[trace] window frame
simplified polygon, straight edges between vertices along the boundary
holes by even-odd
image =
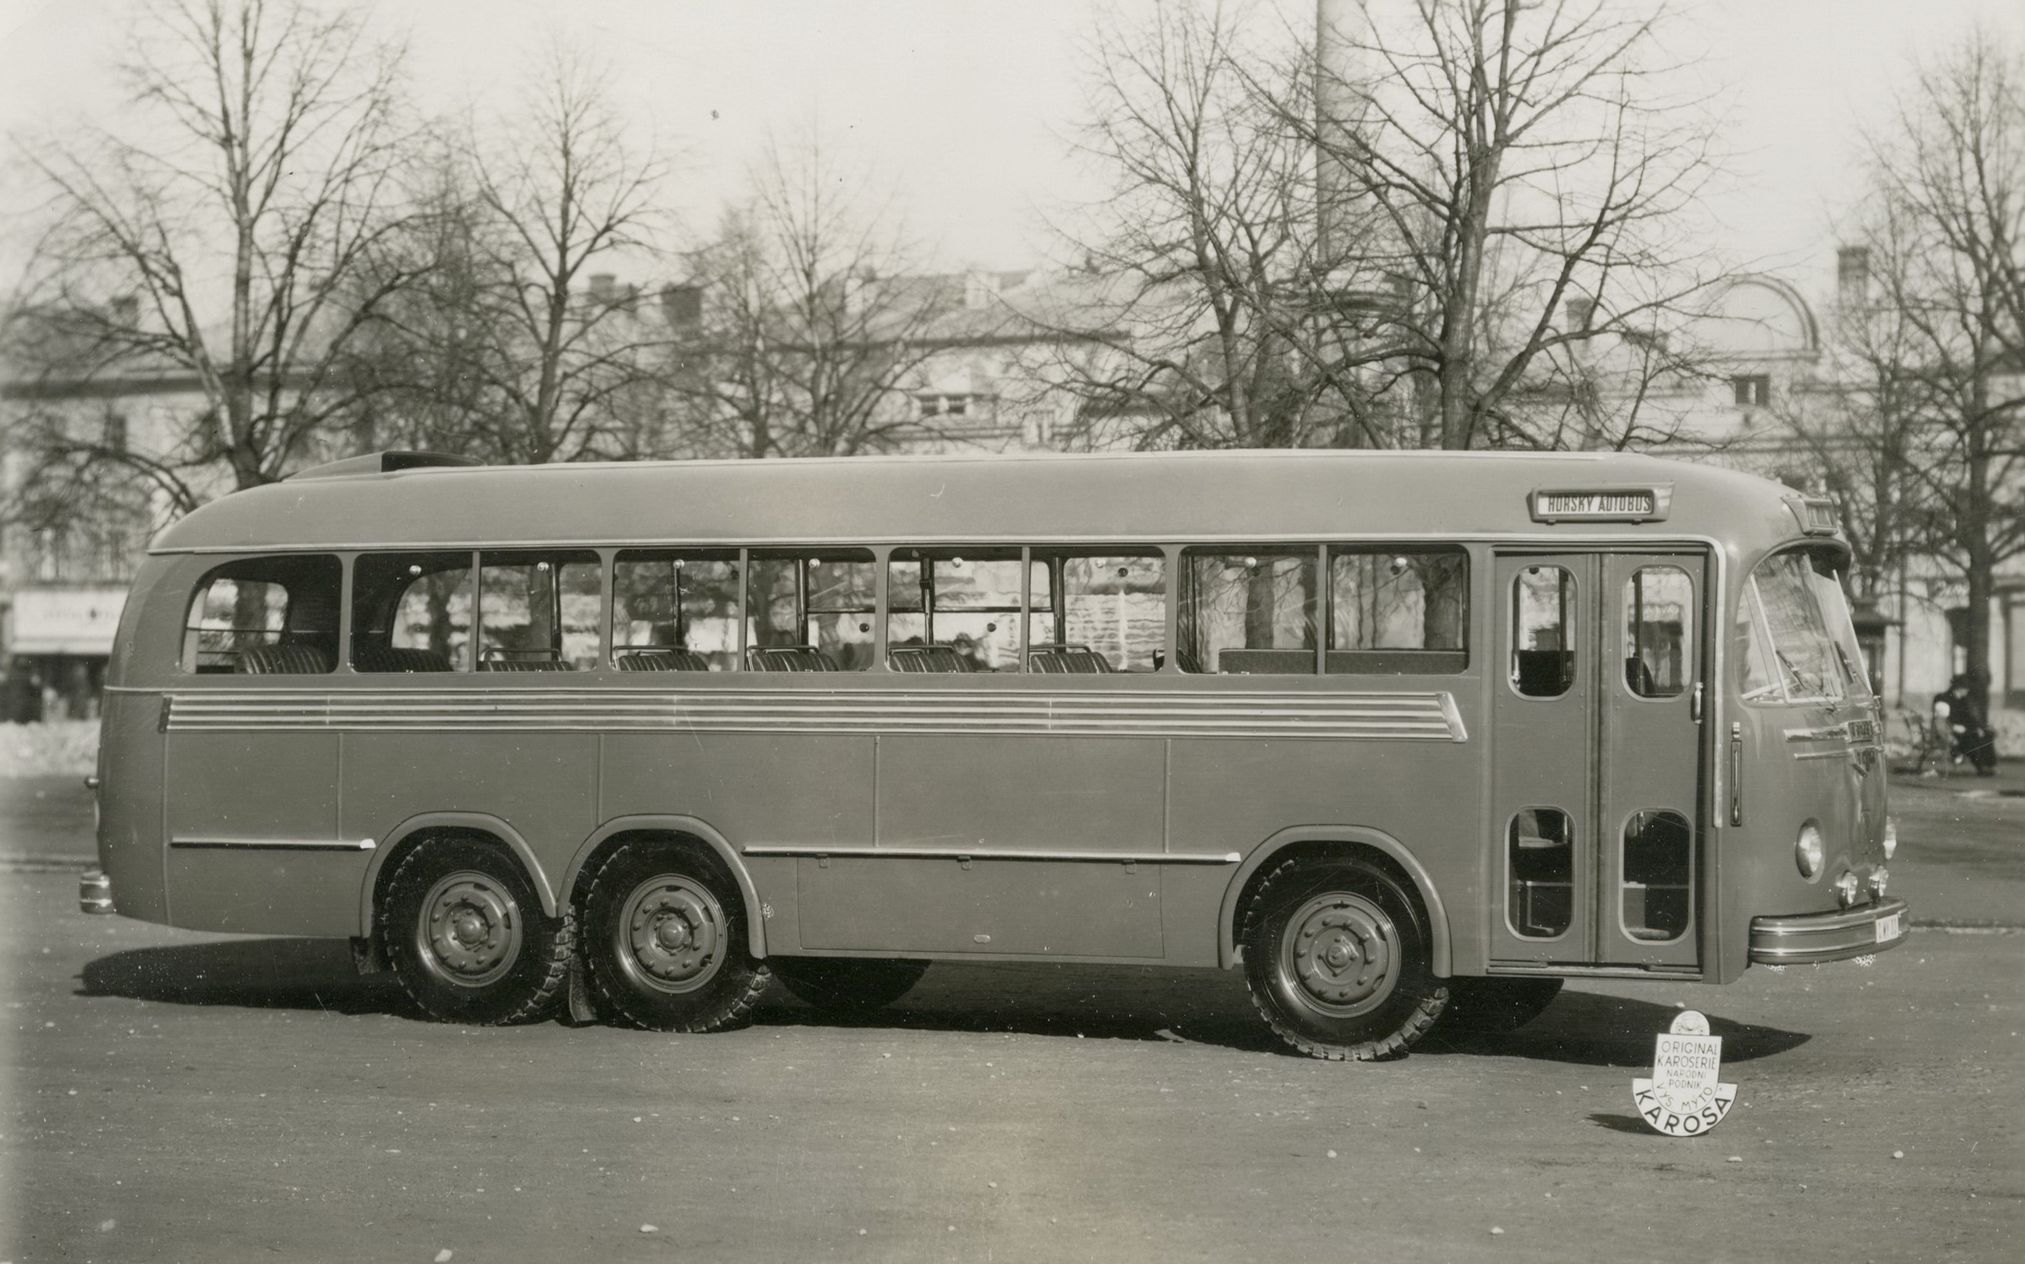
[[[278,579],[226,574],[236,569],[253,570],[302,567],[301,579],[312,580],[309,569],[327,563],[336,578],[330,611],[334,624],[328,631],[328,666],[321,672],[282,672],[262,674],[321,676],[337,675],[346,656],[347,632],[345,621],[350,603],[349,567],[344,556],[335,552],[309,552],[258,554],[233,558],[206,568],[188,590],[181,615],[176,670],[180,676],[223,676],[249,674],[238,671],[237,660],[246,650],[236,645],[228,651],[211,651],[235,656],[234,664],[221,669],[201,670],[197,661],[204,652],[193,638],[203,634],[199,610],[214,583],[227,578],[236,584],[256,582],[281,589],[284,599],[278,628],[244,629],[236,627],[209,630],[237,635],[253,632],[274,636],[273,647],[280,647],[301,630],[294,623],[301,603],[298,589]]]

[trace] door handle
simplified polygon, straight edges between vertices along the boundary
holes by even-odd
[[[1703,717],[1704,685],[1698,681],[1693,686],[1691,691],[1690,716],[1692,724],[1701,724]]]
[[[1743,768],[1743,739],[1740,721],[1734,721],[1731,727],[1728,752],[1729,825],[1740,827],[1743,823],[1743,804],[1741,783]]]

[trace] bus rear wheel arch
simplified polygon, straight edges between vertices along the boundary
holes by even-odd
[[[1290,1046],[1313,1057],[1337,1060],[1374,1060],[1400,1056],[1430,1029],[1448,1002],[1447,984],[1433,974],[1429,921],[1413,886],[1387,864],[1359,853],[1306,852],[1278,860],[1265,872],[1245,906],[1243,940],[1246,980],[1255,1006],[1271,1028]]]
[[[503,1026],[547,1017],[563,988],[574,943],[574,921],[568,910],[554,919],[544,914],[537,889],[515,856],[500,842],[462,832],[421,838],[406,845],[381,885],[375,918],[382,952],[406,995],[425,1015],[444,1021]]]
[[[603,1015],[642,1029],[702,1033],[745,1025],[771,980],[768,964],[752,956],[748,941],[748,913],[735,878],[714,851],[693,839],[633,834],[607,852],[585,885],[582,908],[584,966]]]

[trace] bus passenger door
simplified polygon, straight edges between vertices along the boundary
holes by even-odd
[[[1599,769],[1600,786],[1598,923],[1600,964],[1691,968],[1697,964],[1702,824],[1700,811],[1700,723],[1704,622],[1704,558],[1698,554],[1620,553],[1603,557]]]
[[[1492,709],[1492,963],[1518,967],[1553,965],[1692,969],[1697,965],[1700,894],[1700,738],[1705,558],[1698,554],[1656,553],[1499,554],[1496,566],[1500,659]]]

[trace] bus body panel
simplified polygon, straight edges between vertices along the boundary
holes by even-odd
[[[614,733],[604,737],[599,821],[631,816],[683,813],[707,822],[739,851],[756,844],[866,848],[873,843],[875,738],[860,736],[752,733]]]

